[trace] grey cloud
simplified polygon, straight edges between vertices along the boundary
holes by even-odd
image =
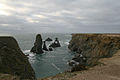
[[[11,32],[17,30],[15,31],[32,32],[119,32],[120,30],[120,15],[119,17],[120,12],[119,7],[120,9],[120,1],[118,0],[36,0],[38,1],[30,0],[15,0],[11,1],[5,0],[1,0],[0,2],[8,6],[9,7],[11,7],[11,9],[3,9],[3,11],[6,11],[12,14],[7,16],[5,15],[0,15],[0,32],[6,31]],[[33,16],[36,15],[38,16]]]

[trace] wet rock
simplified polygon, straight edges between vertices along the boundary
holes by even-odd
[[[4,37],[0,37],[0,73],[14,75],[19,77],[20,79],[21,80],[26,80],[24,79],[29,80],[36,80],[35,75],[35,73],[30,64],[27,57],[26,57],[20,49],[17,42],[13,37],[6,36]]]
[[[48,37],[45,41],[54,41],[52,39]]]
[[[32,48],[30,52],[31,52],[35,53],[40,54],[44,53],[42,47],[42,38],[40,34],[37,34],[36,39],[36,40],[33,47]]]
[[[49,46],[49,51],[53,51],[54,50],[50,47]]]
[[[43,48],[43,50],[48,51],[46,44],[46,41],[44,41]]]
[[[57,47],[61,47],[60,43],[57,37],[54,42],[55,43],[53,43],[48,47],[56,48]]]
[[[74,58],[71,58],[73,59],[68,62],[70,64],[68,65],[72,67],[71,71],[76,71],[85,70],[87,68],[84,66],[88,66],[86,64],[86,60],[88,60],[84,57],[82,56],[84,55],[78,54],[79,55],[75,55]]]

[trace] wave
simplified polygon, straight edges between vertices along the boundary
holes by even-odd
[[[64,42],[64,44],[69,45],[69,42]]]
[[[50,64],[54,67],[61,73],[61,71],[59,67],[58,67],[53,63]]]
[[[23,53],[29,53],[31,51],[29,50],[24,50]]]

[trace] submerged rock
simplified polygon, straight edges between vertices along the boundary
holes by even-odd
[[[36,40],[33,47],[32,48],[30,52],[31,52],[35,53],[40,54],[44,53],[42,47],[42,38],[40,34],[37,34],[36,39]]]
[[[35,73],[30,64],[27,57],[26,57],[20,49],[17,42],[13,37],[9,37],[5,36],[6,37],[0,37],[0,73],[7,74],[9,74],[17,76],[21,79],[19,80],[25,80],[23,79],[32,80],[36,80],[35,75]]]
[[[55,43],[53,43],[48,47],[54,47],[52,48],[61,47],[60,43],[57,37],[54,42]]]
[[[52,39],[48,37],[45,41],[54,41]]]
[[[48,51],[46,44],[46,41],[44,41],[43,48],[43,50]]]

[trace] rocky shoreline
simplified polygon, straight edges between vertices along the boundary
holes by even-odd
[[[39,80],[95,80],[100,79],[99,78],[102,80],[108,80],[112,79],[113,80],[117,80],[115,79],[110,78],[110,77],[111,76],[106,76],[109,77],[108,79],[104,78],[101,77],[103,76],[100,76],[99,77],[100,73],[99,71],[102,71],[104,72],[104,69],[102,70],[100,69],[104,68],[104,66],[105,62],[109,61],[112,62],[112,61],[117,59],[118,60],[120,59],[118,58],[114,58],[115,56],[113,55],[117,54],[117,57],[119,57],[120,53],[120,52],[118,52],[120,49],[120,34],[72,34],[72,41],[71,39],[70,43],[68,47],[71,51],[75,52],[75,56],[77,53],[77,57],[76,55],[72,60],[74,60],[75,61],[71,63],[75,65],[73,66],[72,67],[73,71],[71,72],[67,72],[60,74],[59,74],[55,76],[41,79]],[[83,58],[86,58],[86,62],[85,60],[84,65],[82,64],[81,60],[83,60]],[[108,72],[110,71],[109,66],[110,68],[109,64],[106,64],[108,68],[109,69]],[[118,62],[117,60],[116,64],[120,65],[119,60]],[[100,66],[101,67],[96,69],[98,70],[96,70],[93,68],[98,67]],[[96,78],[97,79],[95,79],[94,75],[95,75],[98,74]],[[80,73],[84,73],[84,75],[82,76],[80,76],[82,74]],[[113,58],[115,59],[110,60],[110,58]],[[91,73],[93,73],[91,76],[90,74],[90,72]],[[113,65],[115,64],[111,63],[109,63]],[[81,68],[84,66],[86,68]],[[93,72],[90,70],[93,69],[93,71]],[[97,71],[99,72],[97,73],[95,73]],[[87,77],[87,75],[89,75],[90,76]],[[80,56],[81,54],[82,56],[82,57]],[[106,60],[103,60],[104,58]],[[78,64],[75,63],[78,62]],[[84,69],[87,68],[87,70]],[[120,74],[118,73],[117,73],[115,74]],[[101,62],[102,59],[103,61]],[[105,69],[107,69],[106,67]],[[104,75],[106,73],[103,74]],[[78,76],[76,75],[80,75]],[[118,69],[119,71],[119,68]],[[102,72],[101,74],[102,75]]]
[[[68,71],[61,74],[57,74],[56,76],[40,79],[37,80],[85,80],[83,79],[90,80],[94,80],[89,73],[92,73],[92,75],[98,74],[102,75],[104,73],[104,74],[107,72],[104,72],[104,66],[108,72],[112,72],[110,70],[113,72],[116,72],[115,74],[119,75],[120,72],[119,71],[117,72],[117,69],[119,70],[120,66],[119,59],[120,59],[119,54],[120,56],[120,34],[72,34],[72,39],[68,47],[71,51],[75,53],[75,57],[71,60],[69,61],[69,65],[71,65],[71,71],[68,72]],[[24,54],[20,49],[17,42],[13,37],[7,36],[1,36],[0,39],[0,80],[31,80],[36,80],[35,73],[30,64],[27,57]],[[37,53],[42,52],[42,42],[41,35],[37,35],[36,38],[35,44],[33,48],[35,48],[33,51],[35,50],[40,51],[35,53]],[[103,80],[111,80],[110,75],[108,79],[100,79]],[[38,40],[41,40],[40,45],[38,45]],[[116,67],[114,69],[110,68],[111,66]],[[89,77],[85,78],[86,75],[89,75]],[[96,75],[97,77],[95,78],[97,78],[102,77]],[[38,50],[36,49],[41,48],[40,50]],[[97,70],[98,72],[99,73],[95,73]],[[98,71],[102,71],[102,73],[101,73]],[[118,79],[120,79],[118,76],[117,75]],[[84,75],[82,74],[80,73],[84,73]],[[7,78],[5,79],[4,79],[5,77]],[[11,78],[9,79],[8,78],[8,77]],[[112,79],[115,80],[117,79]],[[107,69],[106,67],[107,65]],[[91,70],[92,68],[92,72]],[[96,80],[98,79],[94,79]]]
[[[72,36],[72,40],[71,40],[69,45],[68,47],[71,51],[75,52],[75,57],[71,60],[73,61],[69,63],[74,64],[72,70],[73,71],[84,70],[88,67],[91,66],[95,66],[98,62],[99,59],[103,58],[112,57],[114,53],[115,54],[120,48],[120,34],[73,34]]]

